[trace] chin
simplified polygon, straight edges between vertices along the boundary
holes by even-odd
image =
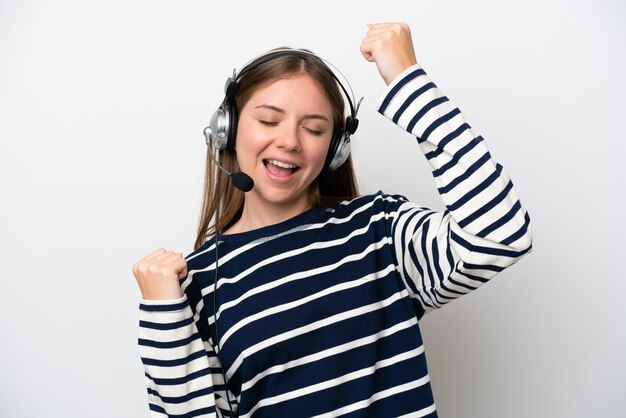
[[[300,205],[304,202],[308,206],[309,196],[308,190],[298,193],[293,193],[286,191],[271,191],[264,193],[260,193],[261,200],[273,205],[288,206],[296,206]]]

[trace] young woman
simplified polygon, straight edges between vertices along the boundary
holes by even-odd
[[[530,220],[502,166],[493,161],[481,136],[476,135],[460,113],[432,82],[416,61],[407,24],[371,24],[360,47],[364,57],[375,64],[388,87],[379,102],[378,111],[415,136],[430,165],[447,210],[439,213],[408,202],[403,196],[379,194],[358,196],[351,160],[334,159],[339,140],[345,140],[354,128],[355,111],[344,121],[344,98],[330,68],[316,56],[298,52],[270,56],[246,69],[225,101],[239,116],[232,121],[234,148],[220,152],[225,170],[246,173],[255,184],[246,194],[233,187],[226,174],[207,158],[207,188],[195,251],[188,256],[160,249],[136,263],[133,270],[142,293],[139,346],[146,374],[152,416],[325,417],[341,416],[360,417],[437,416],[418,321],[422,315],[480,286],[531,249]]]

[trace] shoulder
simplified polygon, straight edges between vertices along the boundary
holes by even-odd
[[[352,199],[346,200],[329,207],[326,210],[329,215],[329,219],[336,218],[343,219],[341,218],[354,217],[360,215],[372,216],[375,213],[394,213],[402,206],[406,204],[411,204],[405,196],[396,194],[389,194],[379,191],[371,194],[357,196]]]
[[[210,236],[201,246],[195,249],[189,254],[185,258],[187,261],[189,271],[190,270],[201,268],[205,266],[214,262],[215,258],[215,236]]]

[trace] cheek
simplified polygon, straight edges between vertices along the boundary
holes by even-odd
[[[318,153],[318,160],[321,165],[324,163],[328,152],[328,146],[327,146],[320,148],[320,149]]]
[[[260,151],[263,147],[266,140],[263,136],[257,125],[249,121],[243,120],[238,123],[235,148],[236,147],[237,151],[249,154]]]
[[[321,160],[322,165],[323,164],[328,153],[331,141],[329,137],[328,139],[325,139],[318,144],[315,151],[316,159]]]

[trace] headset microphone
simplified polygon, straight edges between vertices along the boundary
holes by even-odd
[[[213,154],[209,149],[208,151],[209,155],[217,167],[227,174],[228,174],[234,187],[235,187],[243,192],[249,192],[254,187],[254,182],[252,178],[246,174],[242,172],[238,172],[232,173],[225,169],[217,160]],[[203,132],[208,146],[210,144],[213,136],[211,127],[206,127]]]
[[[254,182],[251,177],[246,174],[242,172],[238,172],[231,174],[231,180],[233,185],[238,189],[244,192],[249,192],[254,187]]]

